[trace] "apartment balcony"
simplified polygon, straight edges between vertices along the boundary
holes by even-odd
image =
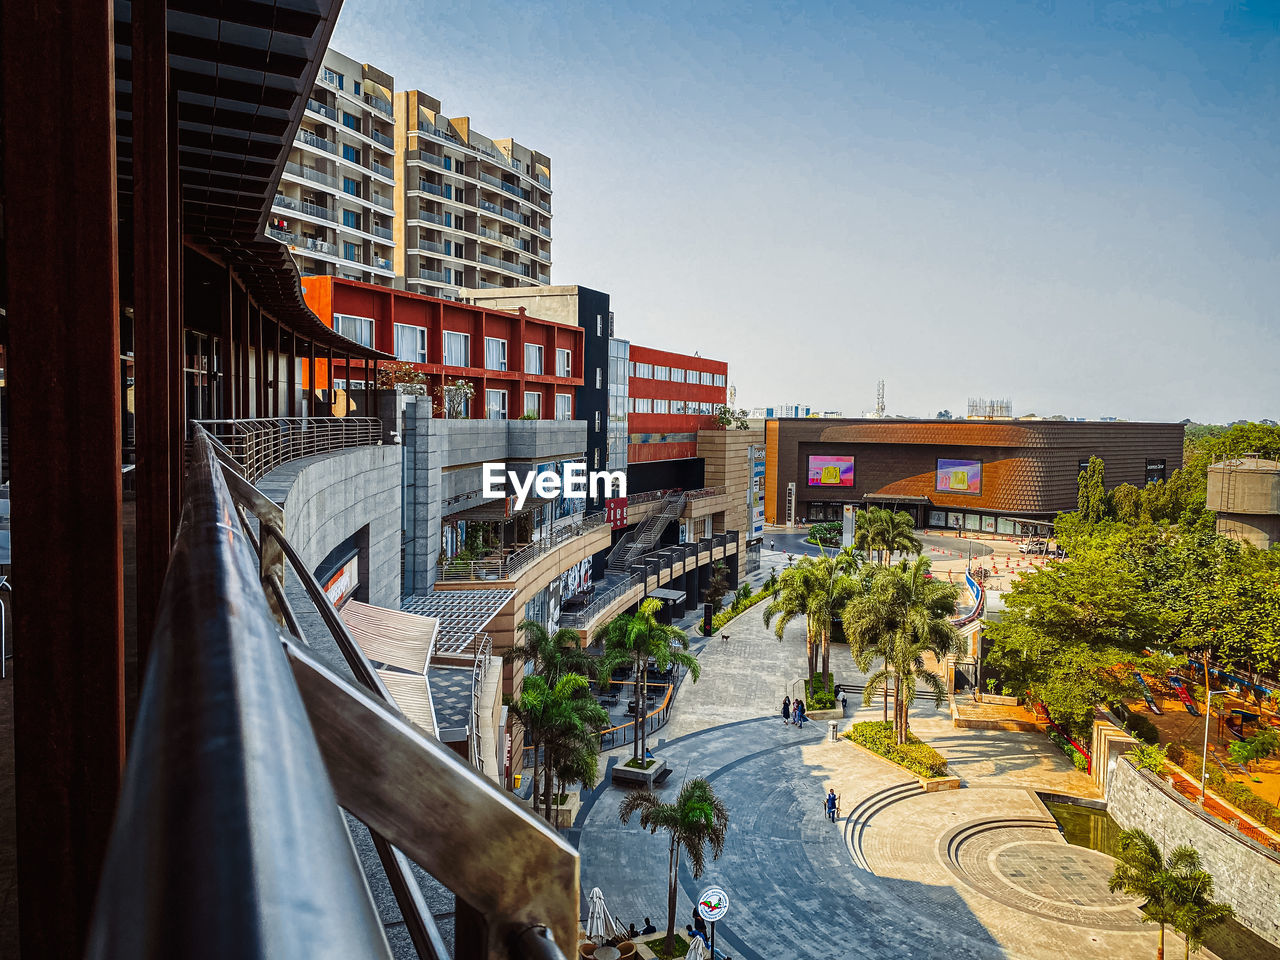
[[[443,215],[427,210],[419,210],[416,216],[412,216],[407,219],[417,219],[439,225],[445,225],[445,219]]]
[[[425,280],[430,282],[454,285],[450,273],[425,269],[420,269],[418,275],[419,279]]]
[[[419,240],[417,249],[435,254],[442,255],[453,256],[452,247],[446,248],[445,243],[427,240]]]
[[[506,261],[483,254],[478,254],[478,262],[488,265],[492,267],[516,273],[528,277],[530,272],[528,266],[520,263]]]
[[[389,179],[394,179],[394,172],[392,168],[384,165],[374,160],[370,160],[369,169],[382,176]]]
[[[476,205],[481,209],[494,214],[497,214],[501,211],[497,204],[491,202],[483,199],[479,199]]]
[[[537,279],[540,284],[546,285],[550,285],[550,278],[549,274],[545,273],[537,273]]]
[[[284,243],[291,246],[297,246],[300,242],[300,238],[296,235],[284,231],[269,227],[267,230],[267,235]]]
[[[547,214],[551,213],[551,207],[550,203],[539,199],[537,202],[538,206],[542,208]]]
[[[550,228],[543,226],[539,226],[538,230],[542,235],[548,239],[551,239],[551,232]]]
[[[550,191],[551,188],[551,182],[549,178],[539,173],[536,176],[537,182]]]
[[[479,289],[500,289],[505,288],[503,284],[489,282],[484,280],[478,280],[474,286]]]
[[[300,201],[294,199],[282,194],[277,193],[273,201],[273,207],[297,212],[300,208]]]
[[[374,236],[389,242],[393,240],[393,229],[376,225],[371,225],[370,229],[370,233]]]
[[[304,201],[301,204],[301,212],[309,216],[335,223],[338,221],[337,215],[327,207]]]
[[[433,127],[429,127],[419,126],[416,131],[421,134],[425,134],[450,143],[456,146],[459,143],[452,133]]]
[[[370,194],[369,201],[375,205],[387,210],[394,211],[394,203],[391,199],[383,197],[377,194]]]
[[[313,238],[305,238],[301,246],[307,251],[334,257],[337,257],[337,248],[335,244]]]
[[[306,104],[307,109],[324,116],[335,123],[338,122],[338,116],[335,109],[319,101],[309,98]]]
[[[453,199],[453,192],[451,187],[446,185],[438,185],[425,180],[419,180],[417,190],[428,193],[448,199]]]
[[[364,102],[391,120],[394,120],[394,113],[392,105],[383,99],[367,93],[363,95]]]
[[[376,130],[371,130],[369,135],[371,139],[383,146],[389,150],[394,150],[394,139]]]
[[[478,179],[495,187],[502,188],[506,184],[499,178],[481,171],[477,171],[477,177]]]
[[[515,211],[504,208],[498,211],[503,217],[518,224],[523,225],[523,219],[519,213]]]
[[[296,140],[313,149],[317,149],[331,154],[337,156],[339,152],[337,144],[321,137],[310,131],[303,129],[298,129]]]
[[[445,170],[444,158],[430,153],[426,151],[417,151],[416,159],[420,160],[443,170]]]
[[[393,268],[392,261],[388,259],[374,255],[372,257],[372,266],[379,269],[386,270],[392,270]]]
[[[339,189],[340,183],[336,177],[322,172],[314,168],[290,161],[285,164],[285,173],[311,181],[335,189]]]

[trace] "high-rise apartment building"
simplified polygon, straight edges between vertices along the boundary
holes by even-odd
[[[332,275],[457,300],[460,288],[487,289],[549,284],[551,264],[551,199],[550,158],[508,139],[493,140],[470,128],[469,117],[449,118],[442,113],[440,101],[416,89],[396,94],[392,75],[332,50],[327,50],[286,165],[268,224],[269,235],[289,245],[302,275]]]
[[[441,102],[414,89],[395,95],[397,174],[401,184],[396,213],[396,272],[405,277],[408,290],[456,299],[460,288],[487,289],[549,284],[551,263],[551,196],[550,159],[509,139],[493,140],[470,128],[469,117],[448,118],[441,111]]]
[[[393,259],[396,182],[392,76],[329,49],[325,56],[288,157],[271,212],[267,234],[289,245],[302,275],[335,275],[390,287],[396,276]]]

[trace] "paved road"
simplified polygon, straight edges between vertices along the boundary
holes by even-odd
[[[944,955],[985,958],[1137,957],[1154,955],[1155,932],[1134,928],[1125,904],[1115,905],[1097,885],[1103,870],[1065,845],[1050,825],[1024,827],[995,844],[987,832],[968,866],[947,866],[945,836],[959,825],[1003,817],[1044,818],[1043,809],[1027,785],[1062,791],[1065,761],[1044,738],[1001,740],[984,733],[969,746],[930,703],[919,702],[913,721],[925,735],[947,736],[949,751],[967,755],[975,785],[957,792],[913,795],[866,820],[865,852],[870,871],[855,865],[843,825],[827,822],[820,801],[830,785],[841,797],[844,816],[861,800],[896,784],[911,783],[900,770],[843,742],[824,743],[825,724],[815,723],[802,730],[783,725],[775,710],[783,692],[804,668],[803,635],[797,627],[781,643],[764,630],[758,611],[750,611],[730,626],[731,641],[712,640],[701,647],[702,681],[683,689],[655,753],[675,771],[661,792],[672,799],[685,777],[707,776],[730,808],[731,823],[724,853],[698,881],[682,869],[676,927],[683,930],[698,890],[712,881],[725,886],[734,904],[717,937],[721,950],[735,958],[933,958]],[[573,831],[581,849],[583,890],[601,886],[611,911],[629,923],[650,915],[660,927],[665,918],[667,841],[617,819],[622,792],[603,785],[590,798]],[[857,681],[845,651],[833,654],[838,680]],[[1092,926],[1062,918],[1096,918],[1103,909],[1120,913]],[[1013,765],[1020,787],[1001,782]],[[858,713],[879,716],[875,706]]]
[[[991,545],[985,542],[936,533],[916,533],[925,549],[932,548],[929,554],[935,560],[959,560],[971,555],[975,558],[990,555],[993,551]],[[807,532],[766,532],[763,537],[766,553],[772,543],[777,551],[785,554],[817,556],[820,551],[818,546],[806,542]],[[894,561],[900,559],[908,554],[894,554]]]

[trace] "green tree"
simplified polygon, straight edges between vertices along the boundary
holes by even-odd
[[[1110,511],[1110,503],[1105,487],[1105,470],[1103,461],[1096,457],[1090,457],[1087,468],[1078,476],[1078,511],[1084,522],[1093,523],[1106,519]]]
[[[856,512],[855,518],[854,547],[867,552],[868,557],[874,559],[874,554],[879,551],[881,563],[887,566],[894,551],[917,553],[921,550],[921,543],[914,533],[914,522],[910,514],[903,511],[895,512],[879,506]]]
[[[1280,750],[1280,734],[1270,727],[1259,729],[1252,737],[1246,740],[1230,743],[1228,749],[1233,762],[1243,765],[1251,770],[1251,764],[1265,760]]]
[[[534,671],[553,681],[565,673],[578,673],[589,677],[594,674],[595,660],[582,649],[580,634],[575,630],[564,627],[551,634],[546,625],[532,619],[525,619],[517,626],[520,638],[513,647],[503,653],[503,662],[522,665],[532,663]]]
[[[659,672],[673,665],[686,667],[695,684],[700,676],[700,665],[697,658],[688,653],[689,639],[679,628],[659,623],[656,616],[662,605],[660,600],[651,598],[642,602],[635,614],[622,614],[597,629],[592,638],[603,642],[604,652],[597,665],[601,686],[608,687],[613,671],[630,663],[634,672],[636,697],[635,732],[633,759],[640,761],[647,746],[647,734],[643,711],[647,692],[647,670],[649,658],[653,659]]]
[[[551,822],[553,801],[566,785],[579,782],[588,788],[594,787],[598,777],[599,732],[609,725],[609,716],[584,685],[576,687],[566,700],[552,714],[552,722],[546,731],[544,739],[546,758],[547,780],[545,799],[546,819]],[[559,805],[556,809],[556,826],[558,827]]]
[[[724,598],[729,591],[729,585],[728,566],[722,561],[717,561],[712,565],[711,576],[706,587],[705,600],[712,605],[713,613],[719,612]]]
[[[1143,900],[1143,922],[1158,923],[1160,930],[1157,960],[1164,960],[1165,926],[1170,925],[1177,927],[1181,916],[1191,920],[1191,914],[1186,908],[1194,904],[1194,890],[1212,889],[1210,876],[1204,871],[1198,854],[1190,846],[1180,846],[1174,849],[1166,859],[1155,840],[1142,830],[1125,830],[1120,833],[1117,841],[1116,866],[1108,886],[1113,892],[1122,890],[1129,895]]]
[[[1189,959],[1192,950],[1199,950],[1212,928],[1235,917],[1233,908],[1227,904],[1214,901],[1214,880],[1202,867],[1197,853],[1194,861],[1188,860],[1179,875],[1178,905],[1173,922],[1174,927],[1184,936],[1184,958]]]
[[[949,619],[954,616],[957,591],[953,585],[936,580],[929,575],[930,561],[925,557],[918,557],[913,561],[902,560],[897,566],[881,568],[872,579],[870,591],[852,601],[846,619],[855,635],[879,638],[876,648],[885,664],[868,678],[863,695],[864,705],[869,705],[877,692],[893,685],[895,706],[893,724],[898,744],[906,744],[910,711],[919,683],[933,691],[935,703],[939,705],[946,700],[945,680],[926,665],[925,654],[931,653],[940,664],[959,642],[959,633]]]
[[[830,672],[830,645],[833,620],[855,595],[857,587],[849,575],[858,570],[859,558],[851,549],[828,555],[824,550],[818,557],[804,556],[780,575],[777,591],[762,613],[765,626],[773,625],[776,637],[781,640],[787,625],[799,617],[805,618],[808,671],[810,680],[817,674],[820,655],[822,677]]]
[[[577,693],[588,689],[589,684],[585,676],[569,673],[552,682],[537,673],[525,678],[518,698],[509,703],[509,708],[528,735],[534,752],[533,795],[535,805],[538,799],[539,773],[545,773],[544,789],[546,805],[546,816],[549,821],[552,778],[549,744],[575,723],[576,718],[587,715],[575,702]],[[540,751],[546,752],[547,757],[540,757]]]
[[[717,859],[723,850],[729,817],[727,809],[705,778],[695,778],[684,783],[674,803],[664,805],[653,792],[645,790],[629,792],[622,802],[619,815],[625,825],[636,812],[640,813],[640,825],[655,834],[659,829],[669,834],[668,895],[668,917],[665,946],[667,956],[673,955],[678,874],[681,852],[685,853],[693,879],[700,878],[706,866],[706,847],[710,846],[713,859]]]

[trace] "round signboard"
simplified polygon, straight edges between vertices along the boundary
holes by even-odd
[[[700,895],[697,907],[699,914],[704,920],[713,923],[722,919],[728,911],[729,901],[727,895],[723,889],[717,886],[711,886],[704,890]]]

